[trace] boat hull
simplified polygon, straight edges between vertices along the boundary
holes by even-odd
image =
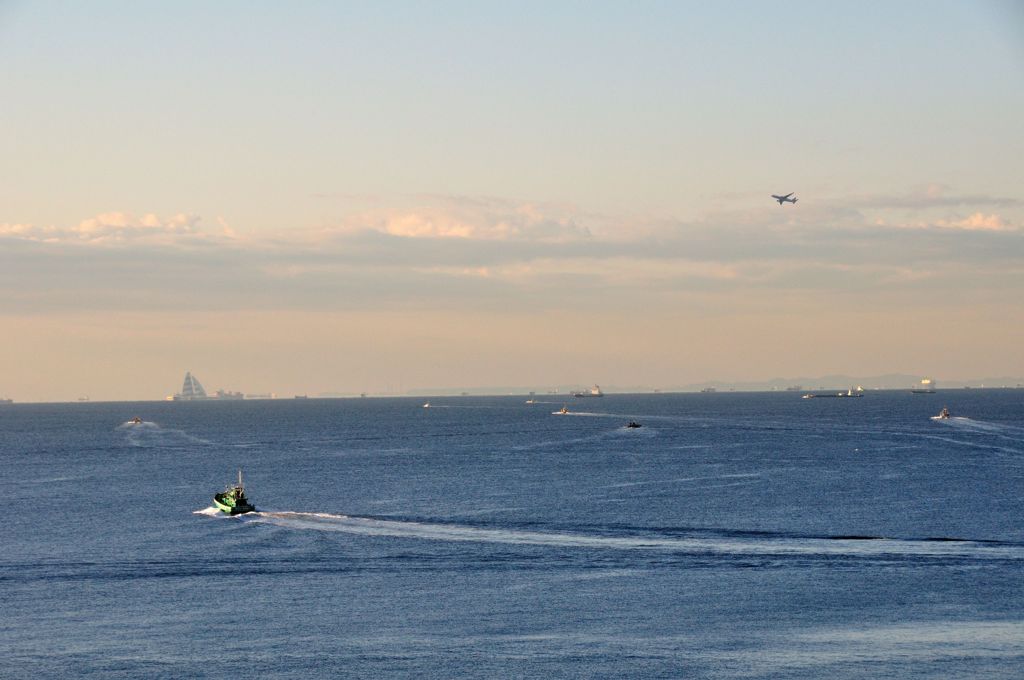
[[[213,497],[214,506],[223,512],[230,515],[238,515],[256,511],[255,507],[247,503],[241,504],[230,504],[223,499],[219,493]]]

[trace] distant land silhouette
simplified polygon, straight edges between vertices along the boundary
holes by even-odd
[[[995,377],[965,380],[947,380],[936,374],[922,375],[900,374],[888,374],[876,376],[854,376],[838,374],[817,377],[775,378],[763,381],[708,381],[678,385],[619,385],[601,382],[602,390],[607,393],[684,392],[698,392],[702,390],[751,392],[772,391],[782,391],[799,386],[802,391],[842,389],[859,386],[867,390],[879,389],[908,390],[917,387],[922,378],[929,377],[935,380],[939,391],[944,389],[981,388],[1014,388],[1024,385],[1024,377]],[[586,386],[582,385],[561,384],[545,386],[507,386],[427,388],[410,390],[401,394],[413,396],[525,395],[534,392],[537,398],[563,396]],[[324,393],[319,396],[351,396],[338,393]]]

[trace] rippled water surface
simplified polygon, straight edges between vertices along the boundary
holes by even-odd
[[[923,395],[872,391],[862,399],[801,399],[798,394],[621,395],[525,405],[523,397],[475,398],[394,399],[0,406],[0,485],[6,513],[0,527],[0,675],[7,677],[521,677],[1018,677],[1024,654],[1024,390],[972,390]],[[229,518],[210,508],[212,498],[242,467],[257,513]],[[957,418],[931,420],[945,404]],[[553,415],[566,402],[569,415]]]

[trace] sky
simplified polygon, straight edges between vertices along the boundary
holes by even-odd
[[[1016,2],[294,2],[0,2],[0,394],[19,401],[159,399],[178,390],[188,369],[208,387],[284,396],[498,386],[673,386],[841,373],[866,376],[899,373],[955,380],[1024,374],[1024,5]],[[779,206],[769,196],[790,191],[800,202]]]

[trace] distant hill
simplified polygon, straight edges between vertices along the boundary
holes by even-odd
[[[826,389],[846,389],[852,387],[861,386],[865,389],[909,389],[918,385],[923,376],[917,375],[896,374],[862,377],[836,374],[817,377],[777,378],[766,381],[734,382],[705,382],[686,385],[680,391],[697,391],[708,388],[715,388],[719,390],[752,391],[763,391],[782,390],[792,386],[801,386],[803,390]],[[962,381],[945,380],[940,376],[932,375],[938,389],[954,389],[966,387],[1015,387],[1024,385],[1024,378],[1001,377]]]
[[[679,385],[618,385],[601,383],[602,390],[607,394],[621,393],[680,392],[697,392],[711,387],[718,391],[758,392],[763,391],[783,391],[787,388],[799,386],[800,390],[837,390],[860,386],[866,390],[879,389],[910,389],[917,386],[924,375],[888,374],[876,376],[852,376],[840,374],[833,374],[816,377],[778,378],[762,381],[709,381]],[[483,387],[453,387],[417,389],[399,394],[370,396],[444,396],[526,395],[533,391],[538,398],[566,397],[572,390],[589,389],[589,385],[560,385],[556,387],[493,386]],[[995,388],[1024,386],[1024,377],[1002,377],[960,381],[943,379],[940,375],[929,375],[936,381],[937,389],[957,389],[967,387],[980,388],[984,387]],[[319,396],[343,396],[335,392]]]

